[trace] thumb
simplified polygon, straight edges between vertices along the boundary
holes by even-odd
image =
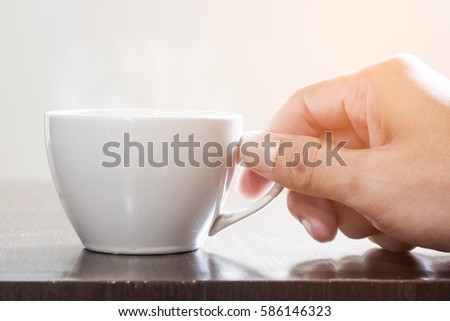
[[[363,158],[368,152],[367,150],[352,150],[343,148],[346,142],[342,141],[332,145],[332,132],[326,132],[326,142],[313,137],[255,131],[244,133],[240,143],[240,158],[244,165],[260,175],[298,193],[335,200],[344,203],[349,203],[349,198],[356,194],[357,182],[361,179],[358,173],[359,160]]]

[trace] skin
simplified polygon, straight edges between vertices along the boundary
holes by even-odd
[[[417,246],[444,251],[450,251],[450,120],[450,81],[433,70],[416,57],[409,55],[398,55],[351,73],[310,85],[295,92],[267,124],[267,132],[245,134],[241,142],[262,142],[264,135],[270,132],[271,138],[278,146],[289,141],[294,146],[284,150],[283,156],[275,147],[271,159],[275,161],[275,166],[269,166],[263,161],[244,170],[238,183],[238,191],[246,197],[255,198],[262,194],[273,181],[288,189],[287,205],[290,211],[305,227],[315,240],[325,242],[333,240],[338,230],[350,238],[368,238],[385,249],[392,251],[407,251]],[[308,155],[309,160],[323,160],[322,166],[312,167],[301,163],[293,167],[287,167],[286,162],[293,159],[293,153],[302,151],[303,146],[309,142],[317,142],[325,147],[324,136],[327,131],[333,132],[333,145],[343,140],[347,141],[345,147],[338,152],[348,166],[342,166],[334,160],[331,166],[325,166],[326,148],[312,149]],[[243,162],[249,164],[253,159],[241,149],[240,157]],[[264,151],[261,147],[251,150],[263,157]]]

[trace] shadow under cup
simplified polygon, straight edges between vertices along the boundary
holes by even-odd
[[[65,211],[85,247],[91,250],[110,253],[137,254],[154,254],[171,253],[195,250],[200,246],[218,215],[226,188],[231,178],[235,160],[233,156],[242,133],[242,117],[238,114],[217,112],[134,109],[101,109],[97,110],[66,110],[47,112],[45,118],[46,144],[50,167],[54,183]]]

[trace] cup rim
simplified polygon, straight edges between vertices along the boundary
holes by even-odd
[[[238,119],[242,118],[242,114],[231,112],[217,111],[211,110],[189,109],[172,109],[150,108],[94,108],[92,109],[64,109],[47,111],[45,114],[46,117],[69,118],[97,119],[101,118],[116,119],[185,119]]]

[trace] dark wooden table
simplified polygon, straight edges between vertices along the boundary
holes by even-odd
[[[365,240],[350,240],[338,234],[336,241],[326,244],[316,243],[309,237],[300,224],[291,217],[285,207],[283,196],[273,204],[257,214],[207,240],[202,248],[195,252],[171,255],[147,256],[131,256],[100,254],[84,250],[64,213],[51,183],[11,183],[0,185],[0,299],[11,300],[220,300],[364,300],[429,299],[450,300],[450,254],[416,248],[411,254],[396,254],[384,251]],[[232,205],[237,205],[237,201],[231,198]]]

